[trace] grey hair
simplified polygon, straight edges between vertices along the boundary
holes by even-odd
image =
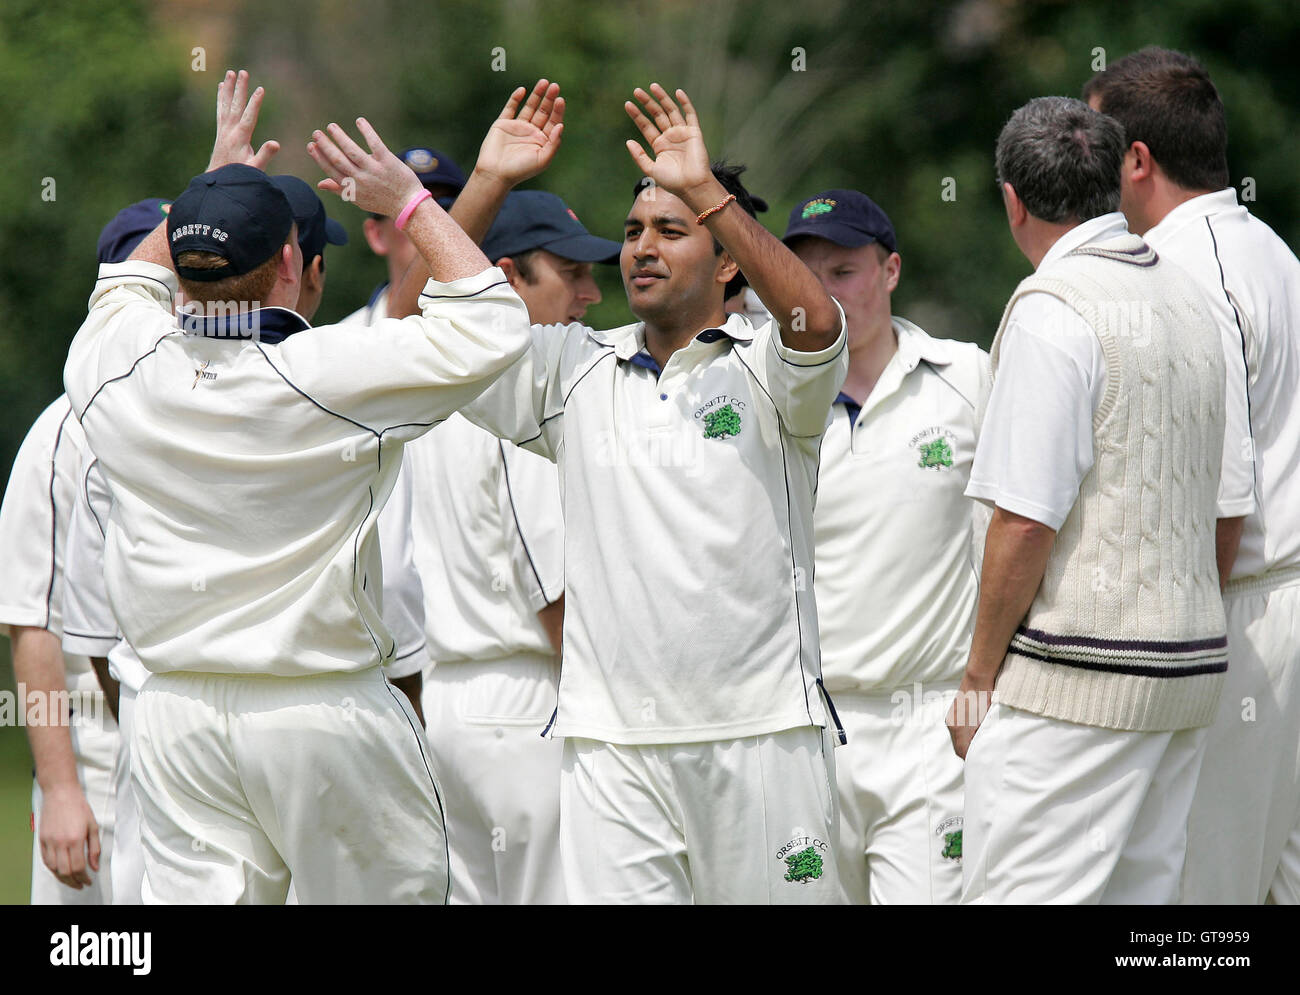
[[[1124,131],[1119,123],[1079,100],[1065,97],[1041,97],[1030,101],[1015,112],[1000,133],[996,148],[996,165],[999,181],[1011,185],[1031,216],[1050,223],[1082,222],[1119,209],[1121,168],[1125,150]]]

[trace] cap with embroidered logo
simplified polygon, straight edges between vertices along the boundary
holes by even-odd
[[[171,205],[171,200],[155,197],[142,200],[122,209],[102,230],[97,242],[97,258],[99,263],[116,263],[125,261],[145,237],[155,229],[166,218]]]
[[[198,282],[211,282],[251,272],[272,257],[289,236],[294,220],[289,200],[264,172],[249,165],[233,163],[193,178],[187,188],[173,203],[167,219],[167,231],[170,254],[179,277]],[[213,269],[197,269],[176,264],[177,257],[188,251],[212,253],[226,260],[226,265]]]
[[[854,248],[876,242],[891,252],[897,251],[897,243],[894,229],[886,213],[867,196],[855,190],[833,189],[802,201],[791,211],[786,232],[781,238],[787,245],[795,238],[806,236],[822,238],[844,247]]]

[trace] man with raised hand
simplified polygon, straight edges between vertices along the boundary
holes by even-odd
[[[565,514],[564,659],[553,735],[565,737],[561,793],[561,852],[568,895],[573,902],[833,903],[840,900],[833,844],[836,820],[830,736],[820,681],[812,578],[812,510],[820,439],[847,365],[842,312],[810,271],[756,220],[736,169],[712,169],[694,108],[680,90],[675,101],[657,84],[625,106],[654,154],[628,143],[644,175],[627,218],[620,262],[634,324],[603,331],[580,325],[534,326],[531,350],[465,414],[490,430],[559,463]],[[469,230],[485,231],[509,184],[476,167],[454,210]],[[723,311],[729,285],[741,270],[777,321],[759,327]],[[522,143],[529,142],[528,122],[514,122]],[[540,149],[547,137],[535,127],[530,142]]]
[[[850,369],[823,438],[815,515],[816,567],[815,582],[823,674],[849,738],[836,763],[840,806],[840,876],[848,899],[856,904],[957,903],[962,885],[962,761],[953,754],[941,717],[957,688],[970,645],[978,587],[975,552],[982,547],[989,516],[981,504],[964,495],[990,385],[988,354],[972,343],[932,338],[918,326],[892,313],[891,298],[903,268],[894,227],[882,208],[859,190],[832,189],[804,199],[793,210],[783,239],[845,308]]]
[[[1045,96],[1015,111],[997,139],[997,169],[1012,237],[1035,270],[1013,293],[990,353],[995,379],[966,493],[995,506],[986,542],[973,641],[963,680],[948,720],[955,751],[966,759],[962,901],[991,903],[1166,904],[1177,900],[1192,793],[1227,667],[1226,633],[1215,558],[1215,528],[1224,425],[1224,362],[1218,334],[1203,294],[1180,269],[1126,229],[1119,207],[1123,129],[1078,100]]]
[[[250,147],[263,90],[247,95],[247,73],[228,73],[219,89],[217,139],[208,169],[174,203],[167,220],[121,266],[105,266],[64,370],[69,397],[103,469],[113,505],[105,536],[105,576],[123,634],[152,674],[139,694],[132,733],[132,759],[143,819],[146,902],[283,903],[291,875],[302,902],[445,902],[447,882],[443,818],[422,732],[410,705],[383,677],[381,665],[396,648],[381,616],[376,518],[394,483],[403,445],[477,395],[527,347],[524,308],[515,293],[362,118],[357,124],[371,151],[362,150],[337,124],[315,133],[307,151],[332,177],[346,176],[361,208],[394,215],[441,281],[426,299],[423,316],[365,327],[309,327],[294,311],[302,268],[289,203],[261,170],[278,146]],[[178,278],[190,307],[179,328],[169,308]]]
[[[1191,56],[1149,47],[1118,60],[1089,80],[1083,95],[1097,109],[1119,120],[1126,134],[1121,203],[1132,230],[1142,234],[1157,252],[1186,269],[1205,291],[1221,331],[1228,365],[1229,417],[1240,411],[1241,427],[1230,421],[1225,437],[1219,563],[1227,620],[1230,665],[1219,712],[1211,731],[1190,818],[1183,902],[1197,904],[1300,903],[1300,413],[1300,262],[1281,238],[1240,204],[1229,182],[1226,113],[1207,71]]]

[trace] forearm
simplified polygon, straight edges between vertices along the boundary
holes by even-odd
[[[989,526],[985,547],[978,607],[972,643],[963,684],[975,689],[992,689],[1012,636],[1027,613],[1041,582],[1056,533],[1046,525],[997,508]]]
[[[735,261],[749,284],[778,322],[783,342],[792,350],[815,352],[831,347],[840,333],[840,314],[820,281],[787,247],[747,213],[733,204],[710,215],[705,224],[724,249]],[[727,190],[715,180],[685,193],[682,200],[698,215],[721,203],[727,197]]]
[[[165,218],[133,251],[128,258],[129,261],[141,261],[153,263],[175,271],[168,246],[166,230],[167,223]]]
[[[1238,554],[1243,533],[1245,517],[1219,518],[1216,524],[1216,558],[1221,590],[1225,587],[1229,579]]]
[[[61,646],[57,637],[45,629],[15,625],[12,629],[13,668],[21,692],[18,707],[26,713],[24,719],[38,783],[44,793],[48,794],[62,787],[79,786],[75,758],[69,728],[70,717],[67,711],[66,678]],[[41,721],[26,721],[40,714]]]

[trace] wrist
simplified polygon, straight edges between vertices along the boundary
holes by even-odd
[[[670,191],[680,198],[697,216],[715,207],[728,196],[728,192],[717,179],[710,174],[707,180],[688,187],[679,192]]]
[[[499,195],[503,197],[512,190],[515,184],[503,176],[494,172],[490,169],[476,164],[466,185],[472,183],[486,193]]]

